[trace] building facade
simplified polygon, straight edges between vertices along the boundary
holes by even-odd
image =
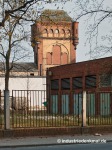
[[[87,100],[88,104],[87,106],[91,115],[112,115],[112,57],[107,57],[109,58],[105,58],[94,60],[76,63],[65,65],[49,68],[47,71],[47,87],[48,89],[47,93],[49,102],[49,107],[51,112],[66,114],[70,113],[74,113],[78,115],[82,113],[82,96],[83,91],[86,91],[87,95]]]
[[[9,84],[9,88],[10,92],[13,90],[46,90],[46,77],[44,76],[39,76],[38,69],[37,71],[37,66],[33,63],[19,62],[17,63],[13,63],[13,67],[11,71],[10,72]],[[5,77],[4,64],[2,63],[0,63],[0,89],[2,93],[2,95],[3,95],[5,87]],[[10,66],[12,65],[10,62]]]
[[[78,42],[78,22],[73,22],[73,20],[69,17],[67,13],[62,10],[44,10],[40,17],[36,22],[36,23],[31,26],[32,36],[31,41],[32,39],[32,45],[34,52],[34,61],[37,65],[37,67],[40,73],[40,75],[46,75],[46,68],[49,68],[54,66],[72,63],[76,62],[76,49]]]
[[[10,72],[9,84],[10,98],[10,109],[16,109],[17,111],[18,107],[20,111],[21,109],[25,110],[28,105],[30,110],[39,109],[44,109],[44,105],[43,102],[46,101],[46,77],[44,76],[39,76],[38,72],[37,67],[34,63],[18,62],[9,65],[14,67],[12,69]],[[4,98],[5,80],[5,71],[4,67],[5,67],[3,63],[0,63],[0,111],[1,113],[4,109]],[[12,106],[12,104],[14,104],[13,107]]]

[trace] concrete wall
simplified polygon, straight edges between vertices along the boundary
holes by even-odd
[[[13,92],[13,96],[15,100],[17,105],[19,104],[19,99],[21,103],[21,99],[23,104],[26,100],[28,96],[28,98],[29,104],[28,104],[30,107],[30,109],[35,109],[33,108],[38,109],[36,108],[41,109],[42,109],[43,106],[44,108],[43,102],[46,101],[46,92],[45,92],[42,90],[46,90],[46,78],[44,77],[32,77],[28,78],[24,77],[23,78],[17,77],[13,77],[15,78],[10,78],[9,83],[10,96],[12,96],[12,90],[31,90],[30,92],[24,91],[26,92],[22,91],[17,92],[19,91],[17,91]],[[3,77],[0,77],[0,89],[2,93],[0,94],[2,95],[4,94],[4,90],[5,80]],[[39,90],[39,92],[37,91],[31,91],[34,90]],[[40,91],[41,89],[42,91]]]
[[[28,77],[30,78],[24,77],[11,77],[9,80],[9,89],[10,91],[15,90],[46,90],[46,78],[44,77]],[[5,87],[5,79],[4,77],[0,77],[0,90],[3,91]]]

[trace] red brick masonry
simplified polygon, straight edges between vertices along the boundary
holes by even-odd
[[[102,134],[108,133],[112,133],[112,126],[93,126],[89,127],[70,127],[54,128],[56,127],[52,128],[48,127],[50,128],[45,127],[47,128],[38,128],[32,129],[34,128],[22,129],[18,129],[4,130],[0,130],[0,138],[7,137],[18,137],[33,136],[49,136],[64,135],[74,135],[89,134],[101,133]]]

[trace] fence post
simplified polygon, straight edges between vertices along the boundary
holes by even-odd
[[[82,127],[85,127],[86,125],[86,91],[83,91],[83,103],[82,107],[83,105],[82,118]]]
[[[10,129],[10,105],[9,94],[9,90],[5,90],[4,93],[4,128],[6,129]]]

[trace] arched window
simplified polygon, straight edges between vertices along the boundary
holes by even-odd
[[[71,31],[68,29],[66,32],[66,37],[70,37],[71,35]]]
[[[54,46],[53,47],[53,51],[52,60],[52,64],[55,65],[60,65],[61,63],[61,50],[60,46],[56,45]]]
[[[48,36],[48,32],[47,29],[44,29],[43,33],[43,37],[47,37]]]
[[[52,56],[50,52],[47,52],[46,56],[47,54],[46,58],[48,59],[46,60],[47,62],[46,61],[47,65],[51,65],[52,63]]]
[[[49,37],[53,37],[53,29],[50,29],[49,32]]]
[[[65,30],[63,29],[62,28],[60,36],[63,37],[65,37]]]
[[[59,37],[59,30],[57,28],[55,31],[55,37]]]
[[[65,53],[62,53],[61,58],[61,64],[67,64],[68,62],[68,57],[67,53],[63,52]]]

